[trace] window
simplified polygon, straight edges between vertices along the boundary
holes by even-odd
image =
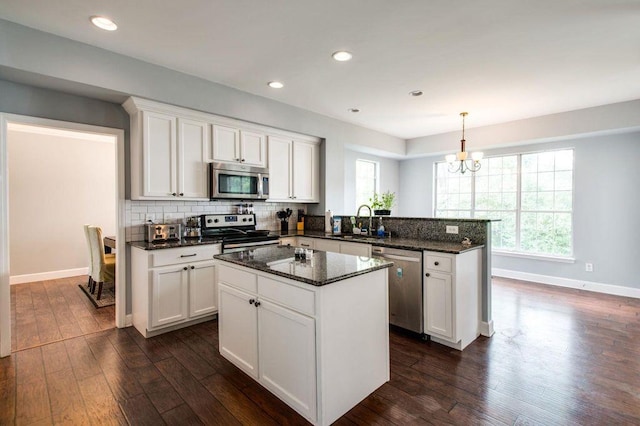
[[[361,204],[370,204],[369,200],[378,189],[378,163],[371,161],[357,159],[356,164],[355,175],[356,179],[355,186],[355,206],[356,210]]]
[[[475,174],[448,173],[448,163],[436,163],[436,217],[456,217],[501,220],[492,224],[492,243],[494,249],[521,253],[567,257],[572,256],[573,158],[573,149],[484,158],[482,168]]]

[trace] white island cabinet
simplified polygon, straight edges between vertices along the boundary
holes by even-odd
[[[220,244],[212,244],[198,246],[148,250],[132,246],[132,318],[134,326],[145,338],[211,319],[218,310],[215,276],[216,263],[213,259],[214,255],[220,253]]]
[[[330,425],[389,379],[388,296],[387,263],[379,259],[370,259],[371,270],[359,274],[347,273],[344,279],[334,277],[326,280],[327,265],[338,265],[347,269],[352,265],[357,268],[368,262],[362,258],[334,253],[317,252],[305,262],[294,261],[292,248],[279,247],[255,249],[247,266],[242,266],[242,254],[235,253],[218,256],[217,279],[219,295],[219,327],[220,353],[312,423],[318,425]],[[306,283],[315,281],[316,285]]]

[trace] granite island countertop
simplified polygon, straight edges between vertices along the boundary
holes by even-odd
[[[328,234],[321,231],[291,231],[289,232],[280,234],[281,238],[290,237],[304,237],[328,239],[338,241],[350,241],[356,243],[370,244],[374,246],[386,247],[409,250],[429,251],[458,254],[471,250],[483,248],[485,244],[476,244],[464,245],[458,242],[452,242],[391,237],[379,238],[374,236],[368,237],[357,235],[344,234],[340,235]]]
[[[215,259],[225,261],[249,268],[269,273],[301,282],[316,286],[321,286],[337,282],[355,276],[390,267],[394,263],[380,258],[356,256],[337,253],[318,251],[313,250],[313,256],[304,260],[295,260],[295,248],[287,246],[269,246],[246,251],[215,255]]]

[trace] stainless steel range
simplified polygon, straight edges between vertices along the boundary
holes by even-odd
[[[278,245],[279,236],[271,234],[268,230],[256,230],[256,221],[255,214],[208,214],[200,216],[200,221],[202,238],[217,238],[222,239],[222,252],[227,253],[238,251],[269,245]]]

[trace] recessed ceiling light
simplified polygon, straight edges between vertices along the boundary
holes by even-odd
[[[420,90],[416,90],[409,92],[410,95],[415,97],[424,95],[422,94],[424,93]]]
[[[356,108],[349,108],[349,110],[347,111],[354,113],[359,113],[360,111],[360,109]]]
[[[268,86],[272,88],[279,89],[284,87],[284,84],[278,81],[272,81],[268,83]]]
[[[349,61],[353,56],[350,52],[344,51],[337,51],[332,54],[333,59],[337,61]]]
[[[116,24],[110,19],[106,17],[100,16],[93,16],[89,19],[94,25],[102,29],[109,31],[114,31],[118,28]]]

